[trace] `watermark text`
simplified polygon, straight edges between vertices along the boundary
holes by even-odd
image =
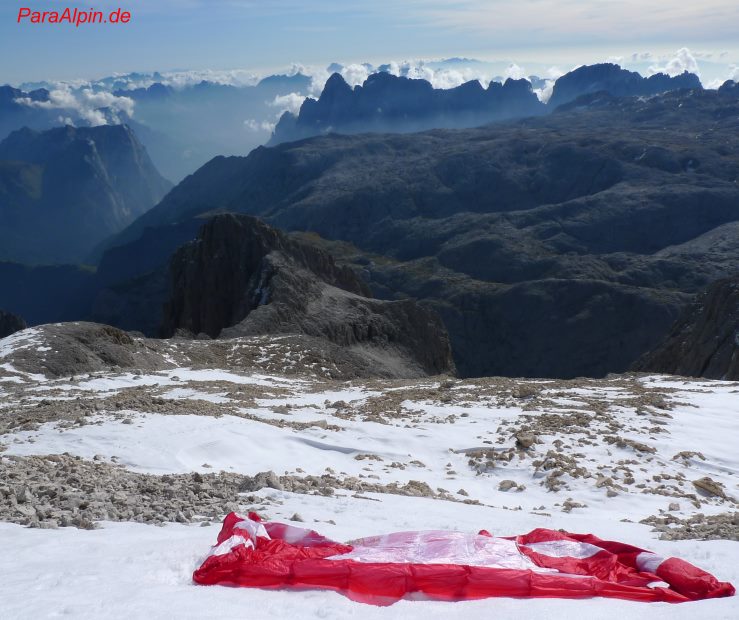
[[[29,7],[21,7],[18,12],[17,23],[22,24],[50,24],[54,25],[61,24],[73,25],[77,27],[93,24],[129,24],[133,17],[130,11],[120,8],[107,12],[90,9],[83,9],[68,7],[58,10],[35,10]]]

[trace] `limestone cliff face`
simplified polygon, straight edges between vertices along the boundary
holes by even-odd
[[[365,285],[352,270],[337,266],[329,254],[302,242],[295,241],[253,217],[223,213],[205,224],[196,240],[185,245],[176,252],[170,263],[171,297],[165,308],[163,330],[165,336],[186,334],[225,338],[266,334],[303,334],[324,339],[336,345],[349,348],[373,360],[375,364],[393,369],[392,375],[407,376],[452,372],[454,368],[448,335],[440,319],[411,300],[385,301],[371,299]]]
[[[666,373],[715,379],[739,380],[739,276],[718,281],[709,287],[683,314],[675,324],[665,341],[657,348],[643,357],[636,365],[637,370]]]

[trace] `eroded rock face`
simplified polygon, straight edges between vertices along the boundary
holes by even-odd
[[[0,310],[0,338],[3,338],[26,328],[26,324],[23,319],[13,314]]]
[[[185,333],[224,338],[270,334],[296,333],[325,339],[334,344],[348,348],[395,370],[397,376],[451,372],[454,368],[448,336],[440,318],[410,300],[386,301],[371,299],[365,285],[351,269],[337,266],[330,255],[307,244],[290,239],[277,230],[252,217],[223,213],[204,225],[197,239],[179,249],[171,260],[171,297],[166,307],[163,328],[164,337]]]
[[[739,380],[739,276],[718,281],[709,287],[679,318],[663,343],[638,361],[635,368],[639,370],[718,379]]]

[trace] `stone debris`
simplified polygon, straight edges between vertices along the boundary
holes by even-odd
[[[614,444],[620,448],[631,448],[636,452],[653,454],[656,453],[656,448],[635,440],[614,436],[607,436],[603,439],[608,443]]]
[[[652,531],[660,532],[660,539],[667,540],[706,540],[717,539],[739,541],[739,512],[727,512],[719,514],[707,515],[698,513],[687,518],[681,519],[671,514],[649,517],[640,522],[654,527]]]
[[[683,461],[687,461],[695,458],[699,458],[700,460],[705,461],[706,459],[704,455],[700,452],[692,451],[681,451],[673,456],[671,460],[677,460],[682,459]]]
[[[526,450],[531,448],[536,442],[537,438],[535,434],[527,432],[520,432],[516,434],[516,445],[518,448]]]
[[[724,487],[721,483],[715,481],[709,477],[704,477],[697,480],[693,481],[693,485],[700,491],[702,491],[710,495],[719,497],[725,499],[727,498]]]
[[[562,511],[568,513],[577,508],[583,508],[587,507],[587,505],[573,500],[569,497],[562,505]]]
[[[0,456],[0,519],[35,527],[49,527],[72,526],[85,529],[92,529],[97,521],[129,521],[157,524],[169,521],[184,523],[221,519],[223,515],[232,510],[240,510],[244,504],[259,501],[239,494],[248,477],[232,473],[205,474],[193,473],[156,476],[131,472],[120,466],[98,461],[88,461],[68,455],[29,456]]]
[[[340,489],[358,493],[380,493],[477,503],[474,499],[459,500],[443,489],[435,491],[424,481],[411,480],[404,484],[394,482],[389,484],[370,483],[353,477],[340,478],[330,474],[300,477],[292,475],[278,476],[274,471],[262,472],[252,476],[224,472],[202,474],[198,472],[157,476],[131,472],[119,465],[98,461],[88,461],[66,454],[41,456],[0,456],[0,519],[34,527],[49,527],[72,526],[91,530],[98,521],[130,521],[157,524],[168,522],[188,523],[221,520],[227,512],[243,510],[249,505],[270,503],[251,494],[265,488],[296,493],[332,496]]]

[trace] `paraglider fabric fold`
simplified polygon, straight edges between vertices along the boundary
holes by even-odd
[[[192,577],[196,583],[266,588],[327,589],[338,591],[354,600],[375,605],[388,605],[404,598],[455,601],[501,596],[528,597],[583,598],[598,596],[648,602],[662,601],[675,603],[734,595],[732,584],[719,582],[714,576],[678,558],[663,558],[651,552],[619,542],[602,540],[592,535],[540,529],[515,537],[493,537],[485,530],[475,533],[448,531],[399,532],[342,543],[331,540],[314,531],[281,523],[262,522],[254,512],[245,517],[232,512],[225,519],[216,544]]]

